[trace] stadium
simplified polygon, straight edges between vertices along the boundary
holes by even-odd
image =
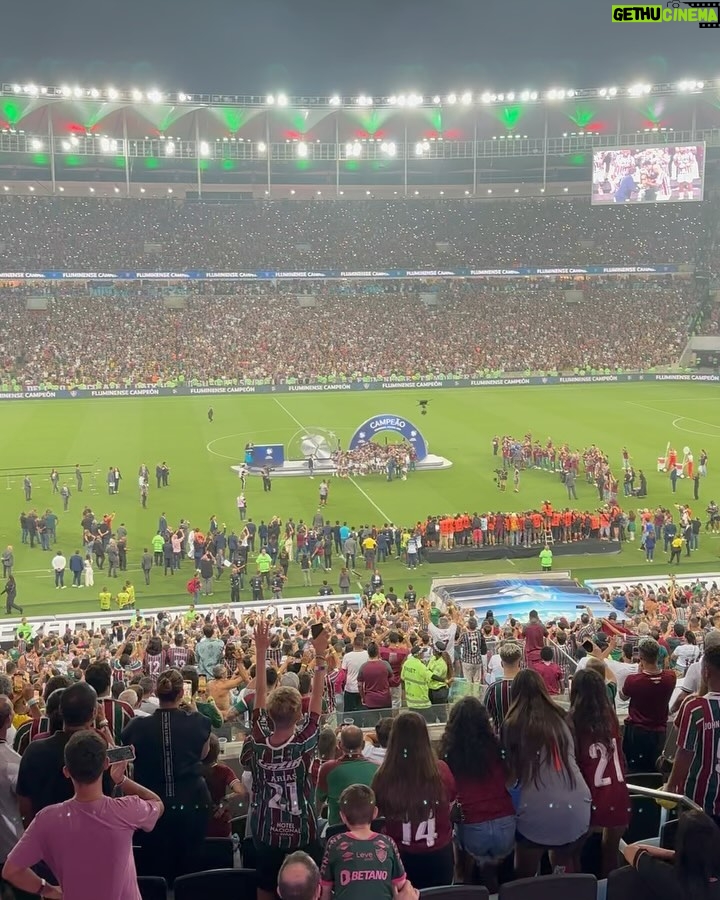
[[[38,834],[58,802],[76,803],[88,786],[76,777],[42,793],[40,771],[73,764],[68,731],[97,728],[113,752],[131,744],[135,770],[109,768],[113,789],[151,805],[150,837],[126,839],[133,897],[199,896],[316,899],[338,897],[350,881],[385,880],[389,853],[397,896],[455,898],[641,898],[651,881],[647,855],[673,873],[670,856],[636,847],[650,838],[670,852],[706,839],[702,891],[720,878],[713,850],[720,810],[715,774],[700,782],[699,733],[718,724],[720,596],[720,284],[716,261],[720,229],[720,79],[550,87],[317,96],[220,94],[69,83],[0,82],[0,449],[0,540],[6,612],[0,624],[0,738],[20,752],[17,792],[28,835]],[[72,897],[68,868],[40,885],[19,824],[2,871],[9,888]],[[61,691],[94,691],[89,721],[63,720],[51,717],[52,684]],[[300,849],[303,886],[284,887],[282,859]],[[356,838],[379,868],[343,869]],[[510,838],[481,847],[482,828],[503,821]],[[46,731],[64,736],[50,763],[41,758]],[[229,772],[211,772],[214,740]],[[436,807],[419,822],[411,798]],[[325,757],[315,746],[333,728]]]

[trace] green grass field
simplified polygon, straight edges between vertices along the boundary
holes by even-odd
[[[98,515],[111,511],[129,528],[129,574],[136,586],[139,607],[187,603],[185,585],[191,567],[171,578],[153,571],[151,585],[145,588],[139,569],[140,555],[156,530],[159,514],[164,511],[172,525],[184,515],[204,530],[212,513],[230,528],[239,526],[235,500],[240,483],[230,467],[240,461],[245,442],[296,444],[300,428],[333,430],[345,445],[359,423],[379,413],[397,414],[421,426],[431,451],[451,459],[451,470],[414,474],[405,482],[387,483],[382,476],[332,482],[327,516],[354,524],[409,523],[432,513],[536,507],[546,498],[565,506],[566,492],[557,477],[538,471],[523,473],[520,494],[499,494],[493,480],[492,435],[508,433],[521,437],[526,431],[580,448],[596,442],[620,464],[621,447],[628,445],[635,467],[645,469],[649,485],[649,506],[692,499],[692,483],[680,480],[674,499],[667,476],[656,473],[656,460],[671,440],[679,450],[690,445],[697,461],[701,446],[709,453],[709,476],[701,481],[700,515],[710,499],[720,499],[720,392],[706,384],[677,383],[468,389],[429,391],[429,414],[421,418],[415,392],[254,396],[4,402],[0,443],[2,469],[24,468],[34,473],[33,507],[54,509],[60,516],[57,545],[68,557],[78,546],[82,506],[87,502]],[[27,614],[95,610],[103,573],[95,573],[95,591],[54,589],[50,569],[51,554],[21,544],[18,517],[25,507],[21,476],[9,479],[0,470],[0,546],[14,545],[19,601]],[[272,494],[263,494],[260,478],[248,480],[248,514],[257,522],[275,516],[310,519],[317,508],[318,478],[274,478]],[[650,568],[632,544],[621,555],[560,559],[555,568],[570,568],[577,578],[646,574]],[[53,466],[66,469],[95,460],[100,473],[97,495],[90,492],[90,474],[86,474],[84,494],[73,493],[67,514],[51,491],[48,475]],[[433,577],[474,572],[538,572],[537,559],[508,563],[425,565],[412,575],[415,586],[424,591]],[[140,508],[136,472],[143,461],[151,468],[166,459],[171,469],[170,487],[157,491],[152,477],[147,510]],[[719,571],[720,539],[703,535],[691,562],[681,562],[686,571]],[[103,478],[110,465],[118,465],[124,476],[119,495],[109,498]],[[410,573],[394,561],[384,568],[386,583],[405,586]],[[578,481],[578,505],[588,509],[597,506],[596,490]],[[287,596],[302,596],[300,570],[291,566]],[[212,600],[222,603],[230,591],[221,581]],[[664,574],[663,554],[658,554],[652,570]],[[215,411],[215,422],[208,423],[206,412],[211,403]],[[336,586],[337,568],[330,577]]]

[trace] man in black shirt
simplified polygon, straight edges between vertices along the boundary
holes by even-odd
[[[324,597],[334,594],[333,587],[329,586],[327,580],[324,580],[318,592],[319,596]]]
[[[233,566],[231,570],[230,579],[230,603],[240,603],[240,594],[241,578],[239,570],[237,566]]]
[[[250,580],[250,585],[252,592],[252,600],[255,602],[262,602],[264,598],[263,595],[263,579],[258,569],[255,575],[252,576]]]
[[[415,609],[416,605],[417,593],[413,588],[412,584],[408,584],[408,589],[404,595],[404,600],[410,610]]]
[[[105,720],[96,721],[98,707],[96,691],[85,682],[78,682],[64,690],[60,702],[60,715],[63,721],[63,729],[44,739],[31,742],[22,757],[18,771],[17,791],[19,810],[26,828],[42,808],[71,799],[73,795],[73,784],[63,773],[65,746],[74,732],[98,728],[108,741],[113,742]],[[112,792],[113,786],[107,772],[104,778],[104,792],[109,796]]]

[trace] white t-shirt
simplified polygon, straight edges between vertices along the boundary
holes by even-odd
[[[66,560],[64,556],[58,553],[52,560],[51,564],[54,570],[58,571],[66,569]]]
[[[501,679],[503,674],[501,659],[500,655],[496,653],[497,654],[492,655],[487,665],[487,669],[485,678],[486,684],[491,685],[496,681]]]
[[[622,691],[626,679],[629,675],[638,673],[638,664],[621,661],[616,661],[609,658],[607,662],[609,668],[616,675],[618,694]]]
[[[366,650],[360,651],[353,651],[346,653],[343,659],[341,668],[347,671],[347,676],[345,686],[345,690],[351,693],[359,693],[358,676],[360,669],[365,663],[369,661],[369,656]]]
[[[428,630],[433,643],[439,642],[443,642],[447,644],[447,648],[452,657],[453,646],[457,629],[457,624],[453,622],[446,628],[439,628],[431,622],[428,625]]]
[[[696,645],[687,643],[678,645],[673,652],[672,656],[677,662],[676,668],[679,676],[683,675],[687,672],[690,665],[698,661],[701,655],[701,649]]]
[[[682,680],[682,684],[678,683],[678,687],[685,693],[692,694],[696,694],[700,689],[702,673],[702,664],[699,660],[690,664],[686,671],[684,678]]]
[[[378,765],[379,765],[384,761],[386,753],[386,748],[376,746],[368,742],[366,742],[362,752],[362,757]]]

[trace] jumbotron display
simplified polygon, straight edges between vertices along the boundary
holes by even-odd
[[[690,144],[626,147],[612,150],[606,149],[598,150],[593,153],[593,181],[592,204],[624,203],[674,201],[701,201],[704,194],[704,177],[705,145],[701,143]]]

